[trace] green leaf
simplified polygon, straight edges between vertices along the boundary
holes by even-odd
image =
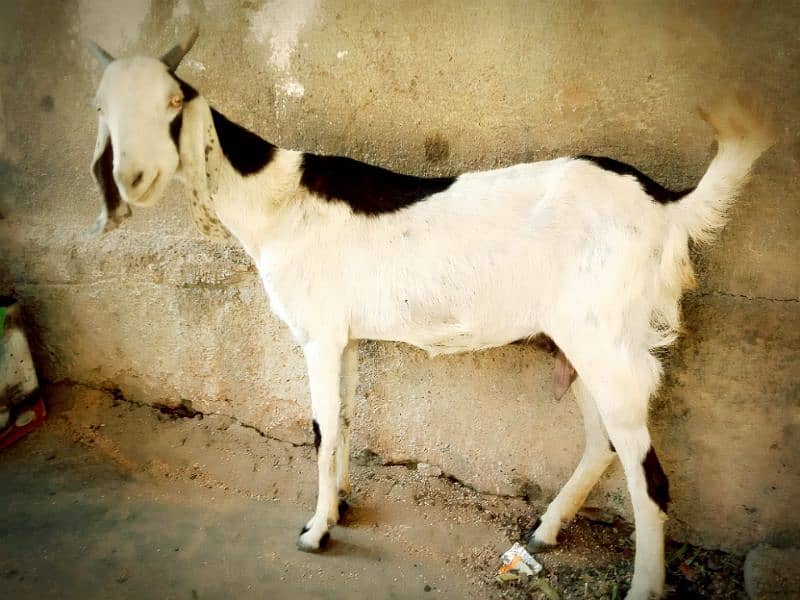
[[[545,579],[536,578],[533,582],[534,586],[538,588],[549,600],[560,600],[560,596],[553,586]]]

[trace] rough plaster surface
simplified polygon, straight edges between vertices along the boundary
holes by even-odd
[[[759,545],[750,551],[747,555],[744,567],[744,578],[746,591],[750,600],[780,600],[800,597],[800,548],[795,547],[779,548],[767,545]]]
[[[176,185],[159,208],[137,212],[124,228],[97,240],[86,233],[100,207],[88,170],[95,136],[92,98],[99,75],[82,42],[92,35],[112,53],[160,53],[196,22],[203,34],[180,72],[224,113],[282,146],[348,155],[410,173],[438,175],[575,153],[606,154],[631,163],[673,188],[691,185],[702,174],[713,150],[711,136],[693,109],[735,84],[748,84],[763,93],[780,118],[782,138],[760,163],[719,244],[697,254],[702,287],[685,301],[687,334],[667,356],[666,384],[652,405],[652,433],[672,485],[671,535],[740,552],[761,541],[800,539],[800,529],[791,506],[800,491],[800,285],[797,265],[800,216],[800,79],[799,6],[792,3],[719,2],[690,7],[680,2],[637,3],[353,3],[331,0],[292,3],[219,0],[112,4],[73,0],[54,5],[4,2],[0,8],[0,197],[1,291],[17,294],[26,308],[42,376],[119,389],[139,402],[189,401],[199,410],[230,415],[275,437],[297,443],[310,442],[308,400],[302,358],[285,328],[271,316],[252,264],[240,249],[201,241],[190,227],[183,191]],[[568,476],[581,454],[582,428],[571,396],[553,402],[549,389],[551,358],[524,345],[432,360],[404,345],[364,342],[353,446],[375,451],[389,461],[430,463],[483,491],[549,499]],[[620,470],[614,466],[590,500],[626,514],[629,510]]]

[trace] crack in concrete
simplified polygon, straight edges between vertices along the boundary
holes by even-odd
[[[255,431],[259,436],[275,442],[288,444],[295,448],[304,447],[310,447],[312,443],[297,443],[273,436],[254,425],[242,421],[237,418],[227,414],[214,412],[203,412],[192,408],[191,417],[187,412],[185,416],[180,410],[181,405],[177,406],[175,412],[168,412],[178,418],[192,419],[196,416],[216,416],[229,419],[243,428]],[[410,459],[396,460],[384,459],[372,450],[364,449],[359,452],[351,452],[351,460],[357,464],[390,467],[402,467],[414,472],[421,461]],[[163,404],[155,405],[133,400],[124,396],[120,389],[115,387],[96,387],[83,384],[67,379],[63,379],[53,383],[57,385],[66,385],[96,390],[109,394],[117,402],[124,402],[140,408],[144,408],[163,413],[170,408]],[[442,470],[442,474],[437,476],[460,486],[477,494],[502,498],[517,498],[521,496],[500,494],[479,490],[472,485],[452,474]],[[366,450],[370,455],[370,460],[362,461],[359,456]]]
[[[229,419],[241,427],[254,430],[260,436],[272,441],[289,444],[293,447],[304,447],[311,446],[311,443],[297,443],[273,436],[254,425],[243,422],[237,418],[227,414],[212,412],[205,412],[195,409],[191,409],[191,416],[188,412],[184,415],[180,410],[182,403],[173,408],[163,404],[151,404],[133,400],[124,396],[120,389],[115,387],[94,387],[67,379],[62,379],[52,383],[56,385],[65,385],[100,391],[111,395],[116,402],[124,402],[140,408],[145,408],[165,414],[171,414],[178,418],[185,418],[190,420],[199,415],[202,419],[206,416],[216,416]]]
[[[697,298],[712,297],[724,297],[744,299],[750,301],[761,301],[783,303],[800,303],[800,298],[778,298],[762,296],[749,296],[745,294],[739,294],[715,290],[716,291],[703,292],[687,294],[687,297]]]
[[[54,281],[49,280],[29,281],[24,280],[12,282],[12,285],[36,287],[72,287],[89,286],[120,282],[159,285],[165,285],[177,288],[203,288],[216,289],[236,286],[255,276],[254,274],[249,272],[239,275],[233,275],[221,281],[213,282],[165,281],[164,279],[141,277],[137,278],[125,277],[115,277],[103,278],[81,281]]]
[[[211,412],[206,413],[200,413],[202,414],[212,416],[217,416],[227,418],[243,428],[252,430],[259,434],[259,436],[263,437],[269,440],[288,444],[295,448],[302,447],[309,447],[313,445],[310,443],[297,443],[276,437],[262,430],[256,426],[242,421],[237,418],[227,414]]]

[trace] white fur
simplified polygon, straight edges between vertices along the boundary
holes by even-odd
[[[264,171],[242,178],[221,153],[208,106],[201,96],[184,105],[179,164],[169,149],[167,101],[175,83],[158,61],[138,58],[117,61],[108,67],[98,94],[106,115],[100,128],[109,130],[116,154],[145,170],[149,182],[158,176],[159,187],[144,199],[122,194],[132,204],[152,204],[174,172],[181,176],[199,202],[192,214],[199,223],[205,222],[203,206],[239,240],[256,264],[275,313],[285,321],[304,350],[309,372],[313,416],[320,428],[318,507],[298,542],[301,549],[314,550],[337,519],[337,500],[349,493],[348,426],[357,373],[355,341],[365,339],[404,341],[436,354],[478,350],[502,345],[544,332],[561,348],[579,373],[578,396],[587,432],[586,452],[576,472],[546,512],[531,541],[552,544],[562,524],[571,519],[613,457],[607,441],[613,442],[628,480],[637,525],[635,573],[629,599],[663,593],[663,514],[649,496],[642,462],[651,446],[647,425],[647,402],[659,383],[661,366],[650,350],[673,340],[679,326],[679,298],[694,279],[687,254],[689,236],[704,240],[723,224],[724,214],[758,155],[769,145],[754,117],[740,118],[750,127],[738,136],[717,123],[721,149],[695,192],[675,204],[661,205],[649,199],[636,179],[604,170],[589,161],[565,158],[461,175],[450,188],[396,212],[369,217],[353,213],[347,204],[318,198],[299,185],[301,153],[281,149]],[[119,163],[120,183],[125,188],[125,164]]]

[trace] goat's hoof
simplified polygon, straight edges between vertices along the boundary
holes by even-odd
[[[328,531],[324,532],[318,540],[314,540],[310,535],[310,530],[304,527],[297,541],[297,548],[301,551],[311,553],[317,553],[323,551],[328,544],[330,539],[330,534]]]
[[[632,588],[625,597],[625,600],[658,600],[663,597],[662,593],[655,592],[644,590],[646,591],[639,591]]]
[[[536,539],[535,535],[542,523],[541,519],[537,519],[530,531],[528,535],[528,541],[526,547],[527,550],[532,553],[539,553],[546,552],[558,546],[557,541],[553,542],[547,542],[542,540]]]
[[[338,521],[341,521],[342,519],[348,511],[350,507],[349,502],[345,499],[340,499],[338,505]]]
[[[559,545],[556,543],[549,543],[538,540],[533,536],[531,536],[528,541],[526,546],[527,550],[531,553],[541,553],[546,552],[553,549]]]

